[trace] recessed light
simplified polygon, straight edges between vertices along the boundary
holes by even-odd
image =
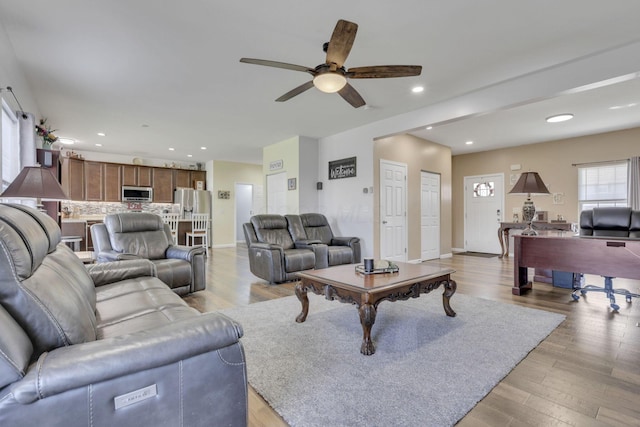
[[[208,148],[204,146],[203,146],[199,148],[201,148],[201,150],[205,150]]]
[[[141,127],[146,128],[150,127],[149,126],[148,124],[142,124]]]
[[[171,147],[170,146],[169,151],[175,151],[175,148]]]
[[[187,157],[189,157],[189,158],[193,157],[192,154],[188,154]]]
[[[564,113],[560,114],[548,117],[546,120],[549,123],[554,123],[563,122],[571,119],[575,116],[574,115],[570,113]]]
[[[70,145],[75,144],[75,140],[71,139],[72,138],[59,137],[56,141],[62,143],[60,144]]]
[[[410,90],[414,93],[420,93],[424,91],[424,87],[422,86],[417,86],[415,87],[414,87]]]
[[[102,144],[100,143],[96,143],[95,146],[100,147],[102,147]]]
[[[106,133],[102,132],[98,132],[97,135],[102,137],[106,136]]]
[[[471,145],[475,142],[471,141],[466,141],[465,144],[467,145]]]
[[[430,126],[426,127],[426,130],[432,130],[433,128],[433,126]]]

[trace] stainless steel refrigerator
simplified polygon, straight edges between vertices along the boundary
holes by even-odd
[[[208,239],[210,246],[213,242],[211,230],[212,226],[212,201],[211,192],[206,190],[196,190],[189,188],[177,188],[174,193],[174,203],[179,205],[179,210],[182,219],[191,220],[191,215],[194,213],[207,213],[210,219]]]

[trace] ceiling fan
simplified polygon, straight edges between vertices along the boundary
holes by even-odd
[[[369,66],[346,69],[343,65],[354,43],[358,25],[349,21],[339,20],[329,41],[323,45],[323,49],[326,53],[326,62],[313,68],[274,61],[249,58],[241,58],[240,62],[306,72],[313,76],[312,80],[297,87],[278,98],[276,102],[284,102],[304,92],[314,86],[321,91],[328,93],[337,93],[355,108],[365,105],[365,101],[357,91],[346,80],[351,79],[384,78],[416,76],[420,75],[422,67],[414,65],[395,65]]]

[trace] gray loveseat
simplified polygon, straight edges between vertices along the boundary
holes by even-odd
[[[253,216],[248,223],[243,224],[243,229],[248,249],[250,269],[253,274],[272,283],[280,283],[296,279],[296,273],[303,270],[324,268],[336,265],[356,263],[360,262],[360,240],[356,237],[335,237],[324,215],[318,214],[286,215],[265,214]]]
[[[0,203],[0,426],[119,426],[247,426],[247,390],[245,358],[239,339],[242,335],[242,328],[231,319],[219,313],[202,314],[191,308],[159,279],[151,276],[156,271],[152,263],[145,259],[98,264],[85,267],[79,259],[61,240],[60,229],[51,218],[31,208]]]
[[[163,222],[161,216],[151,213],[143,213],[128,212],[106,215],[103,223],[95,224],[90,228],[98,262],[104,262],[142,258],[151,260],[156,268],[156,275],[179,295],[183,295],[205,289],[206,285],[205,249],[201,247],[193,247],[173,245],[173,239],[169,226]]]

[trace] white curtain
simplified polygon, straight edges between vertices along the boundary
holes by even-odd
[[[629,159],[628,176],[628,203],[630,207],[634,210],[640,210],[640,157],[636,156]]]
[[[19,121],[19,136],[20,158],[20,170],[26,166],[34,166],[36,163],[36,143],[35,118],[32,113],[24,113],[17,110],[16,115]]]

